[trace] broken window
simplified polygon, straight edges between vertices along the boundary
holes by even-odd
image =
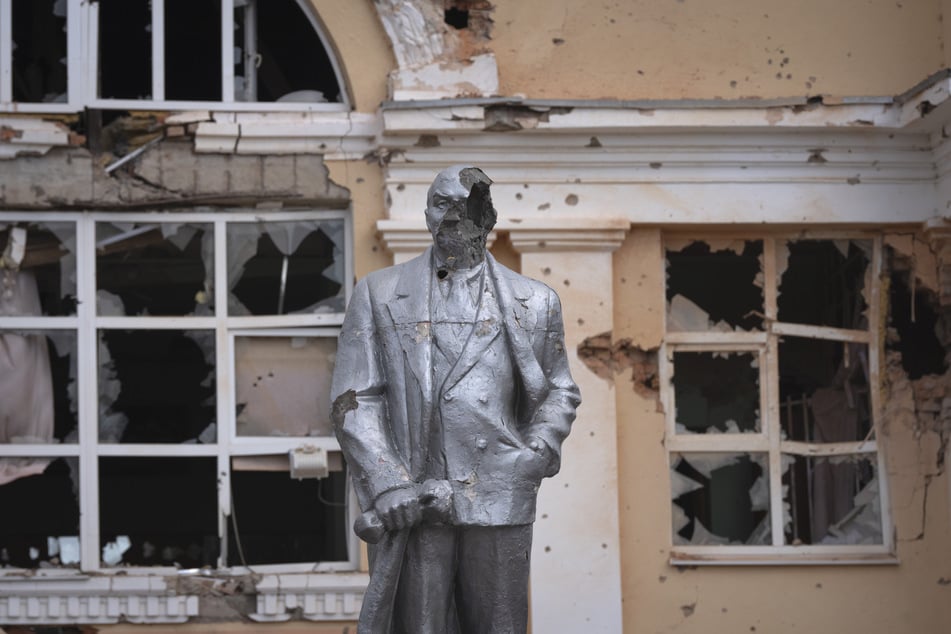
[[[78,461],[73,458],[37,457],[0,458],[0,508],[5,509],[0,527],[0,568],[35,568],[57,566],[76,567],[80,563],[78,477]],[[9,470],[12,466],[13,470],[12,478]]]
[[[287,471],[234,471],[232,478],[233,498],[229,529],[229,543],[235,546],[229,550],[229,566],[251,566],[270,563],[320,562],[337,562],[347,559],[347,473],[343,470],[331,472],[327,478],[298,480],[288,477]]]
[[[234,315],[275,315],[322,312],[343,312],[343,246],[344,224],[338,221],[296,222],[231,223],[228,227],[228,252],[229,314]]]
[[[765,454],[725,453],[704,453],[671,454],[672,507],[674,526],[674,543],[702,545],[717,544],[761,545],[770,543],[769,496],[767,458]]]
[[[673,378],[677,433],[735,433],[759,431],[760,427],[759,353],[753,352],[693,352],[679,351],[674,353],[674,365],[676,372]]]
[[[137,315],[212,315],[214,310],[213,301],[213,233],[210,225],[198,223],[116,223],[100,222],[96,224],[97,268],[97,313],[102,316]]]
[[[299,336],[281,337],[253,337],[243,336],[235,338],[235,378],[237,435],[242,436],[329,436],[333,434],[330,418],[330,383],[336,351],[336,338]]]
[[[758,329],[762,327],[763,303],[762,243],[758,241],[722,240],[716,242],[686,241],[669,242],[667,250],[667,271],[668,331],[716,330],[723,331]]]
[[[347,519],[355,511],[329,421],[329,380],[352,274],[347,245],[349,214],[341,211],[270,212],[264,223],[261,210],[179,213],[47,213],[43,222],[30,221],[30,215],[0,212],[0,503],[9,508],[40,508],[24,499],[53,501],[57,509],[9,521],[0,528],[0,565],[10,568],[78,567],[85,571],[148,566],[207,567],[300,563],[317,570],[354,570],[357,556]],[[81,459],[98,461],[82,480],[77,469]],[[87,520],[79,527],[78,500],[89,501]],[[284,516],[277,527],[262,519]]]
[[[786,541],[792,544],[821,544],[876,545],[883,544],[880,495],[876,461],[866,453],[829,456],[793,456],[791,464],[784,474],[784,502],[790,510],[791,518],[786,524]]]
[[[214,443],[216,438],[215,414],[214,331],[163,330],[146,331],[106,330],[100,332],[99,361],[100,409],[99,440],[106,443],[176,443],[191,442]]]
[[[186,568],[213,567],[217,565],[220,552],[218,517],[217,471],[215,458],[104,457],[99,459],[99,505],[101,561],[104,566],[157,565]]]
[[[743,558],[751,546],[769,546],[769,552],[795,559],[805,548],[862,545],[861,556],[888,556],[891,546],[876,436],[878,349],[878,313],[868,309],[878,292],[881,240],[862,237],[823,239],[810,237],[787,239],[773,237],[705,242],[672,238],[667,244],[667,331],[661,369],[671,463],[674,558]]]
[[[0,221],[0,315],[32,315],[61,316],[74,315],[76,311],[76,237],[75,224],[62,222],[32,223],[23,222],[13,223]]]

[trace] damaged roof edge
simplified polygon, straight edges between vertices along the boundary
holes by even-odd
[[[517,115],[560,115],[528,125],[511,125],[499,131],[542,128],[560,131],[614,128],[751,128],[769,127],[798,129],[811,128],[843,128],[935,133],[951,120],[951,71],[943,70],[933,74],[907,91],[895,96],[859,96],[843,97],[824,95],[754,99],[617,100],[613,99],[533,99],[518,97],[453,98],[447,99],[387,101],[380,105],[387,133],[410,133],[422,127],[458,131],[498,130],[491,115],[508,110]],[[432,118],[416,120],[416,114],[425,111],[445,120],[434,128]]]
[[[905,91],[895,96],[838,96],[827,94],[819,94],[812,96],[795,96],[771,98],[709,99],[638,99],[634,100],[614,99],[537,99],[501,96],[385,101],[381,105],[382,110],[390,110],[452,106],[521,106],[531,108],[570,108],[671,109],[727,108],[768,108],[801,106],[809,104],[836,105],[888,105],[908,103],[928,89],[951,77],[951,69],[943,69],[934,73]]]

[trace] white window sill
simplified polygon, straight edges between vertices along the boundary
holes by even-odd
[[[783,552],[750,554],[722,553],[724,554],[698,553],[673,550],[670,555],[669,564],[676,567],[693,566],[789,566],[793,565],[822,566],[855,565],[898,565],[900,561],[896,554],[876,552],[863,553],[849,552],[795,552]]]

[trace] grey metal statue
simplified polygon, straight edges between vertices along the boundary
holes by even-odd
[[[332,389],[334,424],[363,513],[354,528],[369,545],[371,577],[360,618],[359,633],[376,634],[518,633],[526,631],[529,561],[537,493],[541,480],[559,471],[561,449],[581,398],[569,372],[564,342],[561,305],[555,292],[540,282],[522,276],[497,263],[486,250],[486,239],[497,218],[489,193],[490,179],[477,167],[453,166],[439,173],[429,190],[425,216],[435,244],[414,260],[369,274],[356,285],[340,336]]]

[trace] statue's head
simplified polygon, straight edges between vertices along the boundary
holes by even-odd
[[[445,169],[437,175],[428,191],[426,215],[427,226],[432,234],[437,255],[443,263],[452,268],[466,268],[480,262],[484,256],[486,239],[497,219],[497,212],[493,207],[489,191],[491,181],[480,168],[462,165],[456,165]]]

